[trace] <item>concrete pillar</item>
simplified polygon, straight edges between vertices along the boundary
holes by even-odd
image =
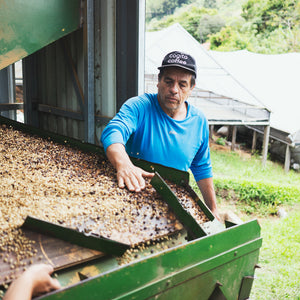
[[[267,161],[268,147],[270,131],[270,127],[268,124],[266,127],[265,125],[264,132],[263,148],[262,159],[262,165],[265,166]]]

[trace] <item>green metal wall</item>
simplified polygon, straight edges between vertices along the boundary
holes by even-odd
[[[0,0],[0,69],[5,67],[29,55],[63,36],[68,34],[78,28],[80,24],[80,0]]]

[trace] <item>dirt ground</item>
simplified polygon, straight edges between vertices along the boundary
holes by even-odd
[[[225,146],[216,143],[215,140],[211,139],[210,140],[210,149],[218,151],[231,152],[231,147],[229,144],[223,145]],[[236,146],[236,148],[234,151],[239,154],[239,156],[243,157],[244,158],[251,158],[251,150],[240,146],[238,143]]]

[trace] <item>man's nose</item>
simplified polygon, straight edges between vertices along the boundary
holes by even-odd
[[[177,94],[179,89],[179,88],[178,84],[174,83],[171,88],[171,92],[174,94]]]

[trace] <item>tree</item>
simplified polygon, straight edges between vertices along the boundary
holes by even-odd
[[[159,30],[175,23],[179,23],[195,38],[202,43],[209,40],[211,44],[211,48],[216,50],[227,51],[246,49],[250,51],[261,53],[285,53],[295,51],[300,51],[300,0],[245,0],[245,1],[233,0],[147,0],[147,4],[152,5],[153,12],[157,12],[157,17],[147,23],[147,30]],[[216,9],[206,8],[211,7],[216,3]],[[165,14],[172,12],[169,16]]]
[[[295,51],[299,51],[300,47],[299,41],[300,35],[300,5],[299,0],[249,0],[242,5],[242,15],[244,22],[242,26],[228,26],[222,29],[218,33],[210,35],[211,48],[223,51],[242,49],[247,49],[254,52],[271,54],[280,53],[285,53]]]
[[[204,2],[203,6],[206,8],[216,8],[217,6],[216,0],[204,0]]]
[[[198,29],[200,42],[203,43],[206,41],[209,35],[219,32],[221,28],[225,26],[225,21],[218,15],[212,15],[204,14],[200,19]]]
[[[248,44],[245,36],[241,35],[235,30],[232,27],[228,26],[223,28],[219,32],[215,34],[210,37],[211,48],[212,50],[229,51],[237,50],[246,49]]]
[[[201,7],[196,6],[195,4],[191,4],[183,7],[179,9],[172,15],[164,17],[160,20],[154,19],[148,24],[147,30],[151,31],[155,30],[159,30],[170,26],[176,23],[181,24],[193,37],[199,41],[201,41],[199,34],[199,23],[203,15],[214,15],[218,12],[216,10],[208,9]]]
[[[291,30],[297,25],[299,25],[299,0],[248,0],[242,7],[243,11],[242,16],[245,20],[252,23],[256,25],[258,34],[263,33],[268,33],[281,27],[281,28]]]
[[[193,0],[147,0],[147,4],[146,21],[150,21],[153,18],[161,19],[165,16],[170,15],[174,13],[175,9],[180,7],[184,4],[188,4]]]

